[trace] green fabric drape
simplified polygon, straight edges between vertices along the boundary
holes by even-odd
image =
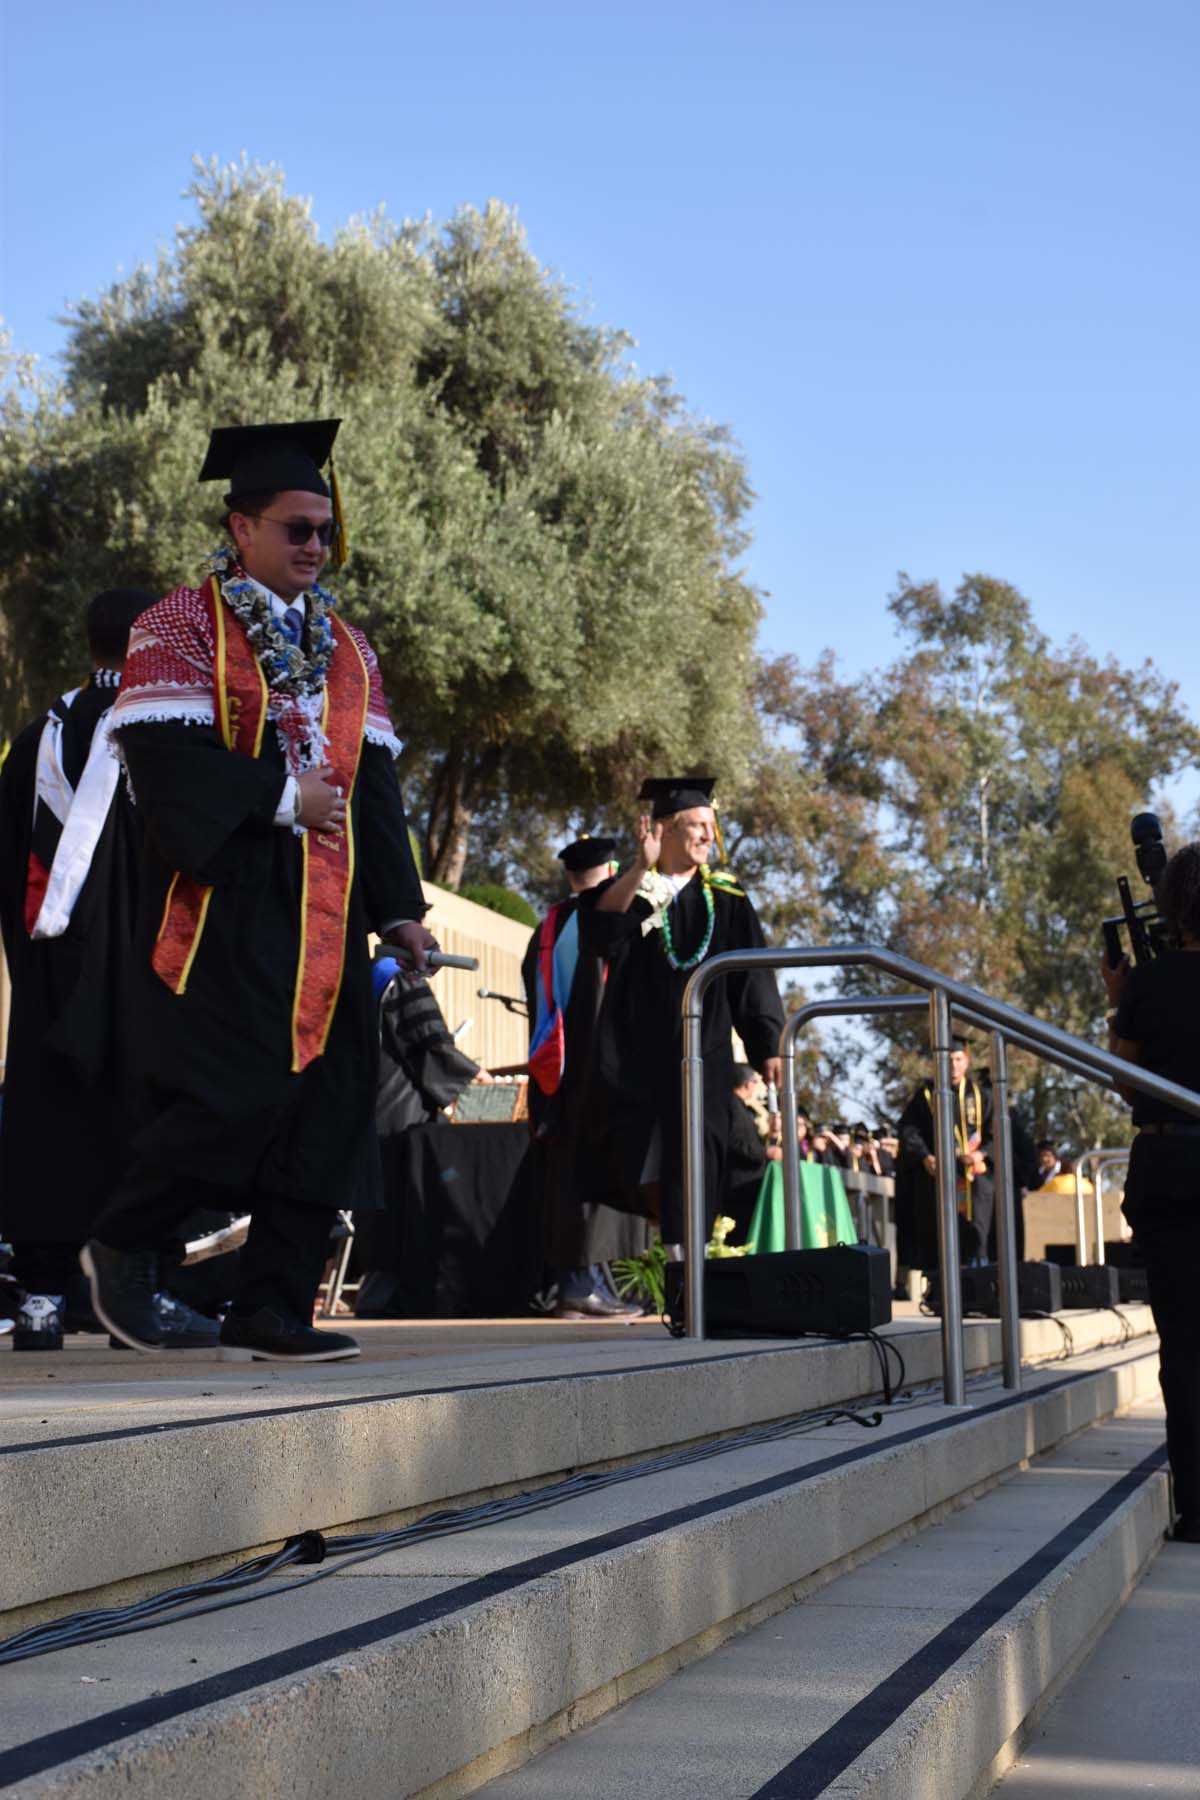
[[[855,1244],[858,1238],[840,1169],[803,1161],[800,1166],[800,1188],[802,1248],[824,1248],[840,1243]],[[747,1251],[752,1254],[785,1250],[784,1193],[782,1165],[778,1160],[767,1163],[746,1240]]]

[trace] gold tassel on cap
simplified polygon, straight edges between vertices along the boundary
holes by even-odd
[[[719,811],[714,801],[713,805],[714,819],[714,832],[719,858],[721,865],[727,865],[728,861],[723,831],[721,825]]]
[[[335,568],[342,568],[348,559],[349,550],[344,511],[336,469],[331,457],[329,465],[329,476],[335,533],[331,551],[331,560]]]

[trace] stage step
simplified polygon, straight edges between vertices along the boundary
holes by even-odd
[[[1090,1657],[1037,1722],[1020,1757],[992,1791],[996,1800],[1061,1800],[1068,1794],[1095,1800],[1129,1800],[1130,1795],[1153,1794],[1161,1800],[1195,1800],[1200,1790],[1200,1718],[1196,1705],[1196,1673],[1200,1666],[1200,1547],[1168,1541]]]
[[[873,1430],[850,1418],[635,1477],[522,1519],[503,1521],[356,1564],[287,1571],[275,1580],[288,1591],[188,1621],[5,1667],[0,1785],[17,1795],[234,1800],[315,1800],[344,1791],[362,1800],[468,1793],[683,1666],[972,1500],[1036,1456],[1145,1399],[1157,1389],[1157,1346],[1143,1338],[1030,1371],[1024,1393],[1007,1396],[994,1377],[972,1381],[968,1409],[946,1409],[935,1395],[889,1409]],[[722,1351],[711,1345],[670,1367],[581,1379],[593,1435],[608,1416],[609,1439],[651,1450],[689,1438],[771,1378],[774,1418],[808,1393],[796,1359],[811,1354],[837,1389],[836,1363],[870,1347],[838,1346],[828,1367],[825,1348]],[[1165,1482],[1159,1477],[1130,1501],[1148,1545],[1165,1520]],[[499,1429],[514,1429],[514,1397],[506,1387],[471,1387],[482,1420],[493,1403]],[[1126,1426],[1114,1426],[1112,1469],[1129,1460]],[[662,1386],[653,1418],[634,1410]],[[1086,1465],[1062,1483],[1095,1485]],[[648,1746],[660,1787],[668,1765]],[[671,1388],[677,1386],[683,1425],[670,1412]],[[702,1400],[706,1384],[717,1392],[717,1412]],[[605,1782],[596,1795],[626,1792],[619,1783]]]
[[[64,1382],[63,1358],[29,1357],[18,1362],[51,1364],[36,1386],[9,1390],[0,1402],[0,1521],[6,1552],[0,1564],[0,1613],[18,1612],[15,1629],[62,1610],[126,1600],[173,1579],[213,1572],[224,1559],[270,1547],[299,1532],[374,1522],[401,1523],[428,1508],[552,1480],[568,1471],[620,1461],[822,1406],[855,1403],[880,1390],[880,1370],[873,1345],[816,1339],[695,1343],[606,1332],[603,1341],[376,1364],[279,1366],[188,1362],[140,1379],[131,1352],[120,1353],[121,1386]],[[1133,1307],[1022,1323],[1022,1353],[1031,1364],[1151,1334],[1149,1307]],[[903,1356],[909,1383],[940,1380],[941,1354],[937,1323],[913,1318],[884,1329]],[[997,1323],[972,1320],[965,1331],[966,1367],[976,1374],[999,1366],[1000,1343]]]
[[[955,1515],[888,1550],[512,1774],[485,1785],[478,1800],[650,1800],[662,1793],[665,1768],[673,1791],[694,1800],[813,1800],[824,1793],[874,1800],[964,1800],[1011,1760],[1027,1720],[1086,1655],[1161,1544],[1166,1515],[1161,1406],[1153,1403],[1121,1419],[1099,1423]],[[1110,1690],[1109,1738],[1132,1729],[1128,1697]],[[1103,1785],[1090,1761],[1094,1739],[1071,1790],[1095,1800]],[[1011,1789],[1013,1797],[1064,1792],[1060,1765],[1050,1787]],[[1007,1780],[996,1791],[999,1800],[1011,1794]]]

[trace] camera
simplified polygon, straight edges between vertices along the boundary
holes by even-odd
[[[1158,912],[1154,891],[1167,863],[1167,854],[1160,821],[1154,813],[1137,814],[1131,822],[1130,831],[1138,871],[1151,890],[1151,899],[1134,901],[1129,879],[1123,875],[1117,877],[1117,886],[1122,908],[1121,914],[1102,922],[1107,963],[1113,968],[1118,967],[1124,953],[1121,936],[1122,926],[1128,932],[1130,961],[1137,964],[1149,961],[1172,945],[1165,922]]]

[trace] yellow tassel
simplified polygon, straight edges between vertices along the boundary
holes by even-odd
[[[728,861],[724,837],[720,821],[719,812],[714,803],[714,830],[720,863],[725,866]]]
[[[336,529],[331,550],[331,560],[335,568],[342,568],[348,559],[349,550],[345,519],[337,473],[331,457],[329,468],[333,518]]]

